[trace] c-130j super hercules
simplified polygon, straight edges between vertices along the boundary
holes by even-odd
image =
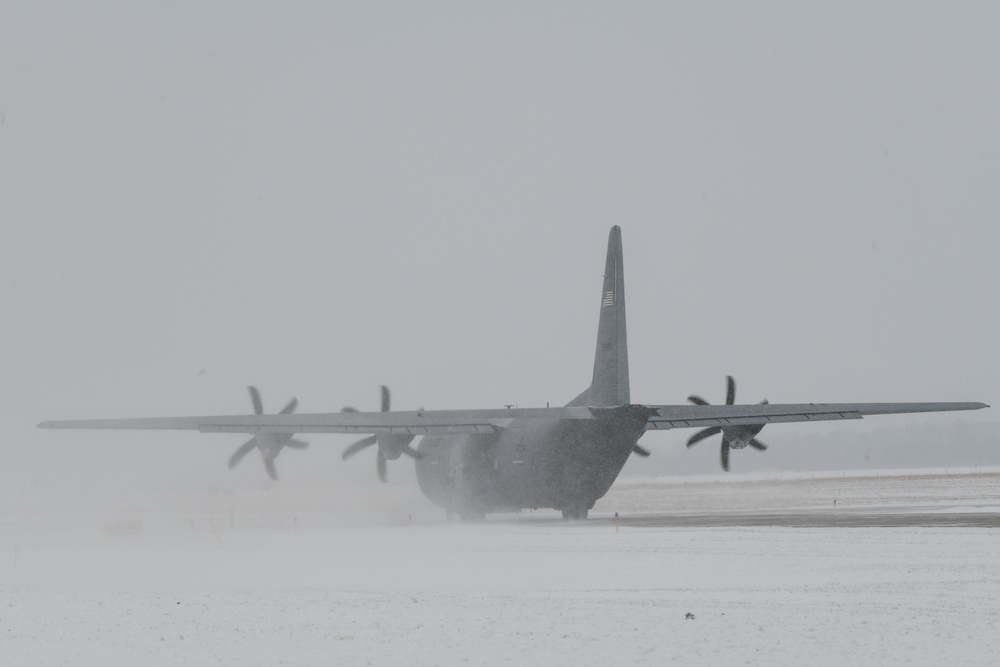
[[[755,438],[766,424],[854,419],[869,415],[981,409],[988,406],[982,403],[735,404],[735,385],[729,377],[726,405],[711,405],[694,395],[688,405],[651,405],[630,403],[621,229],[616,225],[610,231],[601,301],[592,384],[564,408],[389,411],[389,392],[384,388],[381,412],[360,412],[349,408],[337,413],[294,414],[295,399],[278,415],[264,415],[258,392],[251,387],[255,415],[64,421],[42,422],[41,428],[88,429],[180,429],[253,435],[232,457],[231,466],[254,448],[260,451],[271,477],[276,477],[274,459],[284,447],[302,448],[307,444],[294,438],[298,433],[347,433],[370,434],[344,451],[344,459],[369,446],[377,445],[378,474],[384,482],[386,462],[406,454],[414,459],[420,489],[433,503],[467,519],[480,519],[487,513],[533,508],[555,508],[567,519],[583,519],[613,483],[631,453],[650,454],[636,443],[647,430],[701,428],[688,442],[688,447],[705,438],[721,434],[721,463],[727,471],[730,449],[767,448]],[[410,446],[416,436],[423,436],[416,449]]]

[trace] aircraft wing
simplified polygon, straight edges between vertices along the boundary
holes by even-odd
[[[663,430],[677,428],[752,425],[776,423],[805,422],[857,419],[873,415],[972,410],[990,407],[984,403],[972,402],[925,402],[921,403],[852,403],[830,404],[766,404],[744,405],[648,405],[651,413],[646,426],[646,430]]]
[[[566,420],[595,418],[589,407],[563,407],[559,408],[527,408],[435,411],[349,412],[306,414],[252,415],[52,421],[42,422],[37,426],[48,429],[123,429],[146,430],[193,430],[203,432],[267,433],[278,434],[317,433],[436,435],[489,434],[506,427],[515,419],[547,419]]]
[[[558,407],[541,408],[379,412],[351,412],[299,414],[214,416],[54,421],[41,422],[38,427],[48,429],[192,430],[208,433],[260,433],[283,434],[316,433],[439,435],[488,434],[509,427],[514,420],[595,420],[601,412],[616,408]],[[646,430],[662,430],[680,428],[859,419],[868,415],[971,410],[989,407],[982,403],[858,403],[836,404],[674,405],[642,405],[649,413]]]

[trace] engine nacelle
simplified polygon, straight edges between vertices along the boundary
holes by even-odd
[[[386,460],[395,460],[401,457],[405,450],[409,447],[410,443],[414,440],[415,436],[402,434],[381,434],[376,436],[379,451]]]
[[[749,425],[734,427],[727,427],[723,428],[722,433],[723,438],[732,449],[742,449],[751,445],[757,435],[763,428],[765,424]]]

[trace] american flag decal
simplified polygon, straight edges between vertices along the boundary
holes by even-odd
[[[602,307],[610,306],[614,304],[614,291],[609,290],[605,292],[604,298],[602,302]]]

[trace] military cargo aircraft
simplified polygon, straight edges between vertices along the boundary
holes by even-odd
[[[620,227],[610,230],[602,292],[592,384],[564,407],[454,410],[391,411],[389,392],[383,387],[381,412],[363,412],[348,408],[336,413],[294,414],[295,398],[279,414],[265,415],[257,389],[250,388],[255,415],[60,421],[41,422],[40,428],[85,429],[182,429],[213,433],[246,433],[252,436],[230,459],[230,468],[255,447],[260,451],[271,476],[277,478],[273,460],[285,447],[305,448],[295,435],[313,433],[355,433],[368,435],[345,450],[344,459],[370,446],[376,446],[377,474],[385,481],[386,462],[405,454],[414,459],[419,487],[433,503],[468,520],[481,519],[485,514],[531,508],[559,509],[565,519],[585,519],[597,500],[606,494],[631,454],[649,455],[637,442],[646,431],[685,428],[702,428],[687,441],[689,447],[712,435],[721,435],[721,464],[728,471],[730,449],[767,448],[756,437],[766,424],[856,419],[871,415],[980,409],[989,406],[976,402],[794,404],[735,405],[735,382],[728,377],[726,405],[711,405],[699,396],[691,396],[687,405],[634,404],[630,400],[623,259]],[[416,449],[410,445],[417,436],[423,436]]]

